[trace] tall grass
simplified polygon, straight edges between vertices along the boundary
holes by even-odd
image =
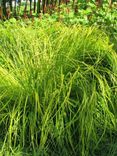
[[[92,27],[86,28],[87,27],[75,26],[69,28],[57,23],[44,25],[40,23],[39,26],[29,26],[26,28],[17,24],[7,24],[4,26],[0,25],[0,106],[0,131],[1,155],[8,151],[8,155],[16,155],[18,150],[24,153],[31,153],[31,155],[45,155],[61,155],[65,156],[72,155],[88,156],[101,154],[99,155],[105,155],[109,152],[111,156],[117,154],[116,144],[117,146],[117,93],[117,55],[113,50],[109,42],[108,36],[96,28]],[[105,151],[103,154],[102,152],[105,147]],[[22,155],[19,151],[18,155]]]

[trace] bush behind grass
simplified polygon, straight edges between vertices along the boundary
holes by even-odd
[[[38,25],[35,23],[26,27],[12,21],[0,26],[0,54],[0,129],[1,155],[3,154],[12,155],[28,155],[45,155],[64,155],[62,156],[75,155],[85,156],[94,155],[103,155],[108,153],[111,155],[116,155],[117,153],[116,147],[117,143],[117,99],[117,55],[109,42],[109,38],[105,33],[94,27],[85,27],[77,26],[67,27],[59,23],[41,23]],[[102,151],[105,149],[104,154]]]

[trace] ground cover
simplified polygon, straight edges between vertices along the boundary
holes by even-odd
[[[97,27],[91,26],[72,25],[67,26],[63,23],[47,20],[29,22],[17,21],[14,19],[0,24],[0,143],[1,149],[0,154],[5,156],[14,155],[21,155],[50,156],[59,155],[68,156],[72,155],[87,156],[117,156],[117,72],[117,54],[114,47],[114,44],[111,43],[108,35]]]

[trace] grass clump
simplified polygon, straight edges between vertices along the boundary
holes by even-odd
[[[4,26],[1,25],[0,34],[0,61],[0,130],[1,154],[5,154],[6,150],[12,155],[19,150],[21,155],[27,153],[30,155],[65,155],[63,156],[74,155],[86,156],[93,155],[103,155],[108,153],[113,156],[117,154],[116,146],[117,142],[116,138],[117,134],[117,69],[117,55],[110,44],[107,35],[94,27],[89,27],[73,26],[69,28],[58,23],[54,23],[46,25],[34,26],[22,27],[18,24],[11,24]],[[105,153],[101,152],[105,146]]]

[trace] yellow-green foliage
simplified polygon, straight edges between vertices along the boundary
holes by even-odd
[[[85,27],[77,26],[67,27],[59,23],[43,23],[24,26],[20,24],[10,24],[8,21],[5,25],[0,25],[0,107],[0,132],[1,152],[2,154],[8,151],[9,155],[16,155],[18,148],[23,152],[32,153],[37,156],[46,155],[52,156],[56,155],[67,156],[73,155],[86,156],[97,155],[98,152],[104,156],[103,149],[105,146],[105,156],[109,153],[111,156],[117,153],[116,147],[117,143],[117,62],[117,55],[113,50],[108,38],[106,34],[94,27]]]

